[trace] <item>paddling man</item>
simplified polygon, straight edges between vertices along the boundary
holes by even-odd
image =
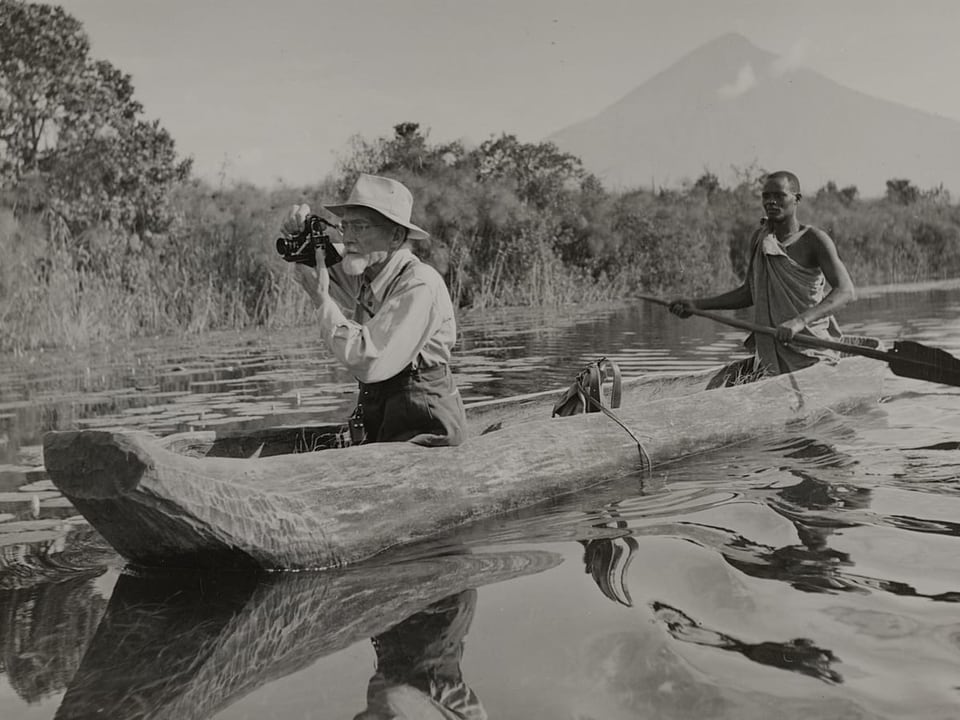
[[[318,312],[321,335],[334,356],[353,373],[361,385],[358,405],[351,420],[355,442],[411,442],[429,446],[461,444],[466,433],[463,403],[449,368],[456,332],[453,304],[443,279],[435,269],[420,261],[411,251],[410,240],[430,238],[427,232],[410,222],[413,200],[407,187],[389,178],[363,174],[358,178],[346,203],[325,208],[342,219],[344,260],[327,270],[323,257],[318,257],[316,268],[295,264],[296,279],[309,295]],[[280,230],[290,236],[302,231],[310,206],[292,206]],[[338,303],[331,297],[330,274],[334,276]]]
[[[753,357],[730,365],[711,382],[711,386],[728,385],[745,376],[754,377],[790,372],[815,364],[819,359],[835,357],[835,353],[806,349],[788,343],[798,332],[838,341],[842,334],[832,314],[855,297],[854,285],[832,239],[818,227],[799,224],[797,210],[801,197],[799,180],[792,172],[778,171],[767,176],[762,189],[762,203],[766,218],[751,239],[751,254],[746,280],[740,287],[719,295],[705,298],[675,300],[670,307],[671,312],[683,318],[691,316],[690,309],[714,310],[753,307],[753,323],[776,328],[776,337],[756,333],[749,336],[744,345],[755,353]],[[825,296],[825,281],[829,283],[831,290]]]

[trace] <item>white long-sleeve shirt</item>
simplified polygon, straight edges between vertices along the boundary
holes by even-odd
[[[360,382],[373,383],[389,379],[412,363],[418,368],[450,363],[451,352],[456,339],[456,326],[453,305],[443,278],[434,268],[422,262],[408,249],[402,248],[394,253],[370,285],[362,300],[374,313],[372,319],[364,310],[356,315],[357,319],[348,319],[338,303],[342,303],[353,316],[355,308],[347,305],[348,294],[341,292],[335,294],[336,302],[325,302],[319,311],[319,320],[322,337],[336,358],[351,371]],[[334,265],[335,278],[351,291],[358,287],[361,278],[347,276]]]

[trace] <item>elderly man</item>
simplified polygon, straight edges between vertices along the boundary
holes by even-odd
[[[761,195],[765,219],[751,239],[751,255],[746,280],[740,287],[720,295],[692,300],[680,299],[671,304],[670,311],[681,317],[689,317],[691,308],[706,310],[754,307],[752,320],[757,324],[776,328],[776,337],[754,333],[745,343],[755,356],[733,364],[710,384],[729,384],[744,375],[773,375],[790,372],[812,365],[828,353],[810,350],[789,343],[796,333],[804,333],[829,339],[839,339],[842,335],[832,314],[855,297],[854,285],[832,239],[820,228],[800,224],[797,214],[801,196],[799,179],[792,172],[778,171],[766,176]],[[826,293],[825,282],[830,284],[830,292]]]
[[[421,261],[412,253],[409,240],[429,238],[427,232],[410,222],[413,198],[407,187],[390,178],[361,174],[344,204],[324,206],[340,219],[343,236],[343,261],[328,268],[320,256],[315,268],[296,264],[296,278],[317,307],[320,333],[333,355],[354,374],[360,384],[360,397],[350,425],[364,430],[358,442],[385,442],[408,441],[423,445],[458,445],[465,437],[465,418],[463,404],[449,368],[456,332],[453,304],[443,279],[435,269]],[[301,232],[311,209],[304,204],[292,207],[280,229],[291,236]],[[330,276],[335,280],[338,303],[331,297]]]

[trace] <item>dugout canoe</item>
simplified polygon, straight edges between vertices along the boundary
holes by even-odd
[[[48,433],[44,439],[45,464],[51,480],[119,553],[136,565],[168,567],[297,569],[338,567],[369,558],[392,547],[423,540],[469,522],[579,491],[607,479],[642,471],[641,457],[635,440],[602,412],[551,419],[551,409],[559,391],[477,404],[468,410],[472,435],[458,448],[424,448],[404,442],[300,453],[323,428],[285,428],[250,434],[188,433],[159,438],[140,432],[92,430]],[[729,388],[705,390],[711,371],[625,380],[619,418],[640,439],[654,465],[810,423],[830,412],[845,412],[878,400],[887,366],[872,360],[850,356],[833,364],[821,363],[802,371]]]

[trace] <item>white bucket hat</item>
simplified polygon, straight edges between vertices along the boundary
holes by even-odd
[[[323,206],[339,218],[347,207],[365,207],[376,211],[388,219],[408,229],[410,239],[426,240],[430,237],[426,231],[410,222],[413,202],[412,194],[402,183],[389,178],[365,174],[360,174],[346,202],[342,204]]]

